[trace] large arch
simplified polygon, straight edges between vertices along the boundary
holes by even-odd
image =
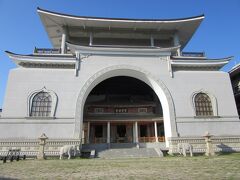
[[[177,129],[174,104],[170,93],[164,83],[159,79],[155,77],[150,73],[141,68],[135,66],[123,65],[114,65],[116,66],[111,66],[103,69],[99,71],[89,78],[84,85],[80,91],[79,95],[77,99],[75,115],[75,125],[74,138],[81,138],[82,134],[83,116],[83,111],[86,100],[89,94],[96,85],[105,80],[112,77],[119,76],[127,76],[135,78],[140,80],[144,82],[151,87],[158,97],[162,105],[163,113],[164,124],[165,134],[166,139],[169,137],[177,137]],[[168,140],[167,143],[168,145]]]

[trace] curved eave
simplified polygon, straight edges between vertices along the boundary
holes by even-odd
[[[234,76],[239,74],[240,72],[240,63],[236,65],[229,71],[230,76]]]
[[[12,59],[15,64],[19,66],[23,66],[23,64],[51,64],[68,65],[74,65],[76,61],[76,58],[72,56],[54,56],[48,55],[50,56],[43,55],[45,56],[33,55],[23,55],[17,54],[7,51],[5,51],[9,57],[11,59]]]
[[[55,12],[53,11],[45,10],[41,8],[38,7],[37,10],[39,13],[43,13],[55,16],[57,16],[70,19],[90,20],[104,21],[108,21],[126,22],[162,22],[168,23],[169,22],[182,22],[195,20],[200,18],[200,19],[204,18],[204,16],[203,14],[198,16],[194,16],[185,18],[167,19],[139,19],[121,18],[112,18],[100,17],[82,16],[71,15],[62,13]]]
[[[204,18],[204,15],[196,16],[187,18],[173,19],[135,19],[113,18],[103,18],[80,16],[75,16],[66,14],[58,13],[38,8],[37,10],[44,26],[52,43],[55,48],[60,47],[61,36],[61,32],[63,32],[63,27],[84,27],[99,28],[99,27],[108,29],[113,28],[123,28],[133,30],[139,29],[151,31],[155,31],[168,30],[175,31],[178,33],[181,46],[182,49],[191,38],[194,33]]]
[[[200,68],[212,68],[219,69],[221,68],[229,62],[233,57],[231,56],[232,57],[228,57],[220,59],[216,59],[194,60],[171,60],[171,63],[172,67],[180,67],[185,68],[183,67],[189,68],[187,67]]]
[[[88,54],[107,55],[123,55],[142,56],[157,56],[168,55],[170,56],[172,52],[176,52],[177,50],[180,46],[166,48],[150,47],[139,47],[113,46],[82,46],[74,44],[68,43],[67,42],[67,46],[71,49],[69,50],[74,54],[75,52],[79,52],[83,54]]]

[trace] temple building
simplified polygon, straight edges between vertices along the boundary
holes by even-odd
[[[215,151],[240,151],[240,122],[228,73],[219,71],[232,57],[210,59],[202,52],[183,52],[184,48],[188,43],[204,19],[204,15],[179,19],[128,19],[75,16],[48,11],[38,8],[37,12],[52,44],[53,49],[35,48],[33,54],[27,55],[22,55],[7,51],[8,56],[18,66],[10,71],[0,121],[0,151],[6,151],[10,144],[16,147],[21,147],[22,151],[34,154],[38,137],[44,132],[48,137],[49,141],[46,151],[53,155],[64,144],[81,144],[81,148],[92,149],[106,149],[126,147],[149,148],[158,148],[167,150],[171,153],[175,153],[178,142],[187,142],[193,144],[195,152],[203,152],[205,148],[204,135],[207,131],[214,137]]]

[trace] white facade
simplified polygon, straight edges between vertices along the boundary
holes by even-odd
[[[79,108],[85,103],[78,102],[80,94],[84,85],[89,84],[83,98],[86,98],[91,89],[100,82],[110,77],[127,75],[141,80],[147,83],[154,89],[160,100],[167,115],[164,114],[164,120],[170,117],[170,110],[173,115],[171,122],[173,126],[177,126],[178,132],[180,136],[201,136],[207,131],[216,135],[238,135],[240,126],[228,73],[217,71],[181,71],[173,72],[173,77],[170,76],[167,59],[156,57],[127,57],[111,56],[105,57],[92,55],[82,61],[78,76],[76,78],[74,69],[52,69],[18,68],[14,69],[10,72],[2,114],[2,118],[6,117],[5,123],[1,125],[3,136],[8,137],[29,137],[34,138],[43,132],[47,132],[48,136],[53,138],[62,137],[66,138],[79,136],[79,132],[75,132],[75,121],[82,113]],[[29,117],[29,97],[31,93],[45,87],[49,90],[53,91],[57,94],[58,100],[56,109],[55,118],[38,119]],[[215,97],[217,113],[215,117],[201,118],[195,117],[195,113],[193,101],[193,95],[198,92],[205,92]],[[14,122],[13,133],[9,133],[8,125]],[[170,99],[174,105],[174,109],[169,109],[171,105]],[[29,131],[23,131],[22,127],[27,128]],[[168,92],[171,98],[166,98]],[[232,130],[227,130],[226,125]],[[173,135],[169,131],[170,137]]]
[[[201,137],[207,132],[217,137],[240,137],[240,123],[235,103],[230,80],[228,73],[219,71],[220,68],[230,60],[228,59],[210,60],[204,57],[187,57],[181,56],[179,47],[175,46],[171,48],[150,48],[144,47],[140,48],[118,47],[101,47],[74,45],[71,42],[66,44],[72,54],[66,53],[54,55],[48,54],[35,54],[31,56],[17,55],[12,53],[8,53],[18,66],[10,71],[3,107],[3,111],[0,120],[0,137],[3,139],[36,139],[44,132],[49,138],[58,139],[82,139],[83,117],[83,110],[86,99],[93,88],[102,81],[115,76],[127,76],[136,78],[144,82],[152,88],[157,95],[161,103],[163,112],[164,127],[167,147],[171,138],[188,138]],[[43,90],[52,94],[53,103],[50,117],[34,117],[30,116],[32,97],[36,92],[40,92]],[[210,97],[213,110],[213,116],[197,116],[194,102],[194,98],[197,93],[205,93]],[[44,22],[46,22],[47,16],[52,14],[47,11],[39,10],[40,15]],[[66,49],[65,42],[66,38],[64,34],[62,43],[56,46]],[[58,16],[55,18],[67,18]],[[49,35],[53,32],[48,31]]]

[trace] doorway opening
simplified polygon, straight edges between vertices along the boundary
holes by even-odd
[[[154,131],[154,124],[163,124],[163,115],[162,106],[155,92],[144,82],[135,78],[126,76],[116,76],[103,81],[93,88],[86,100],[84,108],[84,118],[83,122],[88,125],[83,126],[85,127],[91,127],[89,130],[85,128],[85,132],[89,133],[89,135],[83,137],[95,139],[95,141],[88,140],[87,142],[91,143],[103,141],[103,142],[120,143],[124,142],[133,143],[136,141],[136,131],[141,142],[141,137],[144,137],[143,142],[151,141],[149,142],[156,141],[156,136],[164,136],[164,127],[162,130],[162,126],[157,126],[158,130]],[[98,124],[98,126],[92,126],[88,124]],[[158,132],[159,134],[155,136],[154,132]],[[136,122],[138,125],[134,126]]]
[[[117,125],[117,136],[120,137],[125,137],[126,135],[126,125]]]

